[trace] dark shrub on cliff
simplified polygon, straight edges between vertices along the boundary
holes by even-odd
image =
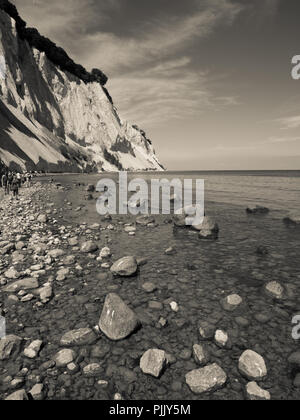
[[[90,73],[82,66],[74,62],[62,48],[58,46],[47,38],[41,35],[36,28],[26,28],[26,22],[21,19],[15,6],[7,0],[0,0],[0,9],[3,10],[16,21],[17,30],[20,38],[27,41],[31,47],[33,47],[46,54],[47,58],[56,65],[60,67],[62,71],[67,71],[76,76],[86,83],[93,82],[97,82],[104,86],[109,78],[99,69],[93,69],[91,73]]]

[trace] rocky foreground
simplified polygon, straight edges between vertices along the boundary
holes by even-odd
[[[56,186],[36,183],[31,189],[22,189],[19,200],[3,196],[0,212],[1,239],[0,244],[0,310],[6,321],[6,335],[0,341],[0,397],[7,400],[80,399],[194,399],[205,398],[267,400],[273,398],[296,397],[300,384],[300,353],[274,343],[274,353],[270,353],[267,360],[260,353],[258,344],[247,348],[272,320],[267,312],[256,313],[256,320],[261,329],[254,330],[254,339],[246,339],[250,321],[241,312],[247,305],[247,296],[233,293],[219,297],[211,291],[213,303],[202,307],[202,318],[193,323],[190,316],[200,309],[192,298],[201,289],[193,289],[182,276],[181,294],[186,290],[190,309],[173,298],[177,290],[169,285],[164,291],[162,284],[153,280],[160,272],[153,270],[152,278],[146,279],[140,274],[152,263],[145,258],[123,252],[123,257],[116,259],[111,249],[123,234],[134,237],[137,232],[157,227],[153,218],[137,217],[135,223],[126,223],[105,217],[99,224],[63,224],[70,202],[61,203],[60,209],[48,199],[55,194]],[[267,309],[269,302],[280,302],[288,296],[285,312],[295,303],[294,295],[277,281],[269,281],[263,286],[262,295]],[[280,385],[273,384],[278,363],[284,363],[289,372]],[[207,237],[209,226],[214,235],[218,230],[213,222],[206,222],[203,236]],[[171,246],[165,249],[165,255],[176,258],[176,250]],[[223,318],[227,321],[228,329],[221,326]],[[193,272],[197,268],[190,264],[187,269]],[[210,306],[220,308],[211,314]],[[233,322],[236,328],[228,328]]]

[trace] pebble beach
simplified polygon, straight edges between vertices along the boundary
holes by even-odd
[[[243,206],[206,202],[208,215],[218,222],[219,232],[217,239],[201,239],[196,231],[178,228],[170,216],[100,216],[95,209],[96,191],[89,192],[85,182],[50,182],[46,179],[34,182],[31,188],[21,188],[18,201],[1,193],[0,214],[0,310],[6,325],[6,334],[0,341],[0,399],[73,400],[187,400],[300,399],[300,362],[299,341],[292,337],[292,318],[300,313],[299,283],[300,279],[300,230],[298,222],[284,223],[282,216],[273,217],[272,211],[260,214],[247,211]]]

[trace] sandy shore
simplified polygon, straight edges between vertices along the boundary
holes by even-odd
[[[291,321],[299,306],[298,282],[300,278],[298,233],[278,223],[277,236],[286,240],[285,246],[263,242],[268,236],[268,226],[276,222],[267,218],[248,218],[242,209],[236,208],[224,215],[224,208],[214,206],[210,211],[220,222],[221,233],[219,241],[202,242],[186,232],[175,232],[169,216],[157,217],[144,225],[135,223],[135,218],[114,217],[110,219],[99,216],[95,210],[95,200],[86,200],[85,185],[54,185],[37,183],[29,189],[22,189],[19,201],[1,196],[0,283],[1,310],[6,322],[6,337],[0,341],[0,398],[69,399],[171,399],[178,400],[201,399],[243,399],[247,398],[298,399],[300,378],[297,374],[300,364],[297,341],[293,339]],[[125,256],[133,257],[120,272],[112,270],[112,265]],[[116,311],[115,320],[104,319],[108,310]],[[269,248],[265,255],[256,254],[257,246]],[[117,332],[126,336],[116,342],[111,335]],[[106,298],[117,295],[122,299],[121,303]],[[110,332],[110,320],[114,326]]]

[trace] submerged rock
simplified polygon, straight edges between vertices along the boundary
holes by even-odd
[[[249,214],[265,214],[269,213],[269,209],[266,207],[258,205],[254,205],[256,206],[251,206],[247,207],[246,212]]]
[[[94,344],[97,340],[97,338],[95,334],[92,329],[88,328],[80,328],[82,329],[72,330],[68,332],[63,335],[60,341],[60,345],[63,346],[78,346]]]
[[[6,360],[16,356],[19,354],[21,346],[23,339],[17,336],[13,335],[8,335],[0,340],[0,360]]]
[[[134,275],[137,271],[138,267],[137,262],[135,258],[131,256],[127,256],[120,259],[114,263],[110,269],[113,274],[116,275],[127,277]]]
[[[207,364],[210,360],[210,354],[207,347],[203,345],[198,344],[194,344],[193,347],[193,354],[195,362],[201,366],[203,366]]]
[[[288,225],[300,226],[300,212],[291,212],[290,214],[283,219],[283,222]]]
[[[284,294],[284,289],[282,285],[281,287],[281,284],[275,281],[274,281],[267,283],[265,286],[265,291],[267,295],[276,299],[282,299]]]
[[[251,350],[244,351],[239,360],[238,368],[242,375],[251,380],[260,380],[267,375],[267,369],[263,357],[257,353]]]
[[[98,250],[98,246],[95,242],[91,241],[87,241],[83,243],[81,247],[81,252],[84,253],[90,253],[94,252]]]
[[[112,340],[120,340],[125,338],[135,331],[139,327],[140,323],[136,315],[123,301],[118,295],[114,293],[109,293],[106,297],[101,315],[99,322],[99,326],[101,330],[106,336]]]
[[[157,378],[161,375],[162,371],[167,363],[167,359],[165,351],[157,349],[148,349],[143,355],[140,360],[140,367],[143,372],[143,373],[151,375]]]
[[[20,291],[21,290],[29,290],[38,288],[39,286],[38,280],[35,278],[23,278],[25,279],[17,280],[17,281],[10,284],[3,289],[4,292],[12,293],[15,292],[15,293]]]
[[[204,216],[202,221],[199,225],[199,223],[196,216],[197,206],[189,206],[182,209],[175,214],[173,218],[174,226],[181,228],[188,228],[194,230],[198,232],[198,237],[204,239],[217,239],[219,232],[219,227],[215,220],[208,216]]]
[[[53,359],[55,362],[57,367],[64,367],[68,365],[70,363],[76,358],[76,354],[73,350],[69,349],[62,349],[55,355]]]
[[[205,392],[211,392],[216,390],[220,388],[225,384],[227,380],[227,376],[223,369],[217,364],[213,363],[203,368],[193,370],[186,374],[186,382],[193,393],[197,394],[201,394]]]
[[[249,382],[246,386],[246,395],[249,400],[270,400],[271,398],[270,393],[267,391],[259,387],[257,383],[253,381],[251,382]]]
[[[242,299],[239,295],[235,294],[233,294],[224,298],[221,302],[221,304],[224,310],[229,311],[233,311],[238,308],[241,304],[243,300]]]

